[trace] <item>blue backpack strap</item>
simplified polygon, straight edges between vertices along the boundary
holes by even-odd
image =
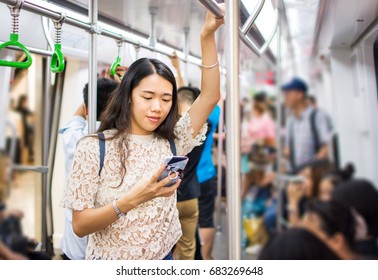
[[[169,140],[170,148],[173,155],[174,156],[178,155],[177,154],[176,151],[176,147],[174,141],[175,140]]]
[[[99,139],[99,143],[100,157],[100,167],[98,175],[100,176],[102,170],[104,165],[105,151],[105,137],[103,132],[97,134]]]

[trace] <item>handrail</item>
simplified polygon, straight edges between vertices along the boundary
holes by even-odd
[[[278,14],[276,11],[276,22],[275,27],[272,31],[271,35],[270,35],[268,40],[266,40],[264,44],[260,48],[251,40],[249,36],[245,36],[242,31],[241,28],[239,32],[241,40],[251,49],[253,49],[256,54],[260,56],[263,55],[269,46],[275,35],[277,30],[278,24]]]
[[[274,36],[277,29],[278,19],[276,25],[272,34],[260,49],[247,35],[252,27],[261,11],[264,5],[266,0],[259,0],[259,1],[254,10],[241,28],[239,26],[239,35],[240,39],[244,42],[247,47],[259,56],[263,55],[266,50],[271,42]],[[223,17],[224,15],[223,11],[219,7],[215,0],[199,0],[209,11],[217,17]]]
[[[278,16],[277,14],[277,19],[275,27],[272,32],[269,38],[260,49],[260,53],[263,54],[264,54],[267,49],[268,48],[276,33],[278,28]]]
[[[199,0],[215,17],[219,19],[224,17],[224,12],[219,8],[218,3],[214,0]]]
[[[248,35],[247,34],[252,27],[257,18],[261,11],[265,3],[265,0],[259,0],[258,4],[256,5],[254,10],[248,18],[244,24],[241,29],[241,31],[244,35]]]
[[[51,59],[50,67],[52,72],[55,73],[60,73],[64,70],[65,66],[65,63],[64,56],[61,50],[61,33],[62,25],[66,18],[66,14],[62,12],[61,17],[59,20],[52,20],[54,21],[55,33],[55,37],[54,52]]]
[[[27,60],[24,62],[0,60],[0,66],[12,67],[19,68],[28,68],[32,63],[32,58],[29,51],[23,44],[18,41],[19,18],[20,11],[23,3],[23,0],[17,0],[16,5],[7,5],[10,10],[11,15],[12,19],[12,30],[10,36],[10,40],[0,45],[0,50],[9,46],[17,47],[23,51],[25,53]]]
[[[89,21],[89,18],[84,16],[80,14],[57,6],[51,3],[46,2],[42,1],[30,0],[24,0],[23,9],[27,11],[32,12],[39,15],[47,17],[51,19],[59,20],[61,15],[61,11],[65,11],[67,13],[67,17],[65,23],[79,28],[89,32],[94,32],[113,39],[118,40],[122,40],[122,42],[129,43],[135,46],[142,47],[142,48],[168,56],[172,56],[172,51],[168,51],[161,48],[158,45],[154,47],[149,46],[149,44],[142,41],[137,40],[125,35],[120,35],[120,31],[124,32],[124,30],[119,29],[118,32],[111,31],[101,27],[99,23],[95,28]],[[200,58],[196,56],[190,55],[189,63],[200,66]],[[19,0],[0,0],[1,2],[14,5]],[[180,50],[176,50],[179,54]],[[83,20],[79,19],[83,18]],[[82,21],[84,20],[88,22]]]

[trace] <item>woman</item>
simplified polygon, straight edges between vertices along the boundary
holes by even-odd
[[[259,260],[339,260],[338,256],[311,232],[302,228],[294,228],[285,231],[275,236],[264,248],[259,257]]]
[[[355,169],[352,163],[348,163],[343,169],[337,169],[333,170],[325,175],[322,179],[319,188],[319,194],[318,198],[323,201],[327,201],[331,200],[332,194],[332,193],[337,186],[344,182],[351,180],[355,171]]]
[[[253,170],[251,170],[249,166],[246,170],[243,180],[242,197],[243,200],[246,196],[251,185],[258,185],[263,186],[268,179],[266,177],[266,170],[269,163],[274,159],[274,155],[269,152],[275,148],[275,126],[274,122],[267,111],[266,98],[265,93],[262,92],[254,96],[252,112],[252,116],[247,128],[247,136],[245,132],[242,133],[242,154],[249,154],[249,159],[247,160],[254,164]],[[244,155],[244,166],[246,161]],[[245,147],[249,147],[246,150]]]
[[[348,207],[353,213],[356,224],[355,249],[357,253],[366,256],[371,256],[378,259],[378,242],[377,244],[378,236],[378,192],[375,186],[367,180],[361,179],[352,179],[337,186],[332,193],[332,199]]]
[[[133,63],[128,69],[102,116],[99,131],[104,133],[106,140],[106,151],[103,170],[99,175],[99,142],[96,136],[88,137],[79,142],[73,163],[72,172],[68,180],[68,187],[63,202],[66,207],[73,209],[73,229],[78,236],[90,235],[85,259],[172,259],[171,249],[181,236],[181,231],[176,204],[176,190],[180,184],[180,180],[171,187],[165,187],[170,181],[169,176],[159,182],[158,179],[164,168],[162,164],[165,158],[172,155],[169,141],[174,140],[178,155],[185,155],[202,142],[206,131],[205,120],[220,99],[220,77],[214,33],[224,21],[216,18],[208,12],[201,34],[202,61],[203,65],[202,74],[201,94],[186,113],[178,121],[177,91],[174,76],[167,66],[158,60],[143,58]]]
[[[318,198],[319,188],[320,182],[323,176],[328,172],[333,169],[333,164],[327,160],[316,160],[302,166],[299,170],[299,175],[301,180],[297,181],[293,181],[289,183],[287,190],[287,206],[285,210],[287,210],[287,215],[290,225],[297,225],[300,221],[301,216],[304,212],[306,204],[312,200]]]

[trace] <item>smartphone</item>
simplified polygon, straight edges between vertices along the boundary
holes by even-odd
[[[188,162],[188,157],[182,156],[168,156],[164,161],[164,165],[166,166],[159,178],[158,181],[160,181],[166,178],[167,177],[171,177],[171,181],[164,187],[168,187],[174,185],[177,181],[183,177],[183,172]]]
[[[287,180],[291,183],[296,184],[303,184],[304,182],[304,178],[301,176],[293,176]]]
[[[290,183],[296,184],[300,184],[304,183],[304,178],[302,176],[296,175],[281,175],[277,177],[277,180]]]

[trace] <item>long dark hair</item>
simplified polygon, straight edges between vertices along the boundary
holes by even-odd
[[[177,89],[175,77],[167,65],[156,59],[142,58],[133,63],[128,69],[117,89],[113,93],[105,109],[100,117],[101,124],[97,132],[102,132],[111,129],[116,129],[116,133],[106,139],[115,139],[119,140],[118,151],[120,155],[120,160],[124,173],[126,172],[126,161],[128,148],[127,145],[127,137],[131,132],[131,119],[132,113],[131,106],[133,89],[138,86],[143,79],[151,75],[156,74],[170,82],[173,88],[172,93],[172,106],[166,118],[163,122],[154,132],[163,139],[172,140],[176,138],[174,131],[175,124],[177,123],[179,117],[177,99]]]

